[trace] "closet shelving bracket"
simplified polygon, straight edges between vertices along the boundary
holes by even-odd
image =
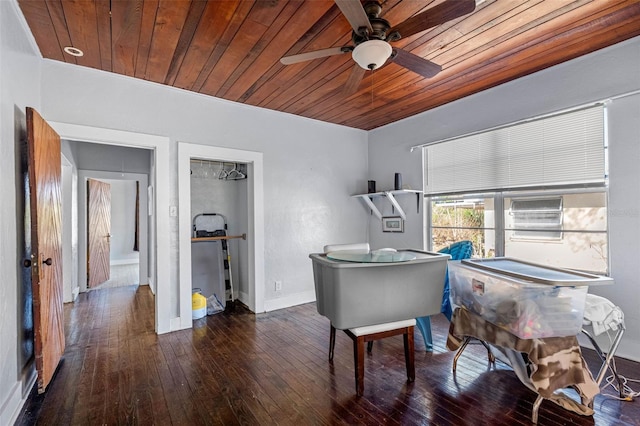
[[[382,220],[382,215],[380,211],[374,203],[372,199],[383,197],[387,199],[398,212],[402,219],[406,221],[406,214],[396,199],[396,196],[406,194],[416,194],[416,199],[417,213],[419,213],[420,199],[422,192],[423,191],[403,189],[401,190],[394,190],[371,193],[363,194],[356,194],[351,197],[362,199],[371,211],[378,219]]]

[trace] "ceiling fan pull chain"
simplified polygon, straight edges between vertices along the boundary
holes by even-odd
[[[372,69],[371,72],[371,106],[373,107],[374,96],[373,91],[374,84],[373,83],[373,79],[375,70]]]

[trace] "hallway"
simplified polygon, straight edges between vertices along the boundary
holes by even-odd
[[[110,264],[110,279],[104,282],[95,287],[89,288],[88,291],[92,291],[134,285],[139,285],[139,263],[130,263],[128,264]]]

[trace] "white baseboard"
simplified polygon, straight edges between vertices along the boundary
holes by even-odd
[[[316,300],[315,290],[304,291],[306,292],[297,293],[278,298],[267,300],[265,300],[264,304],[265,312],[268,312],[280,309],[282,309],[298,305],[312,302]]]
[[[20,393],[21,385],[20,387],[20,382],[16,381],[9,391],[7,396],[0,407],[0,424],[9,425],[14,424],[26,400],[22,400]]]
[[[628,339],[625,340],[624,335],[617,350],[615,353],[615,356],[627,359],[636,362],[640,362],[640,344]],[[604,348],[608,348],[604,343],[602,346],[604,351]],[[637,379],[637,375],[631,378]]]
[[[31,370],[29,376],[30,377],[25,377],[20,381],[16,381],[9,392],[7,397],[0,407],[0,424],[5,425],[11,425],[15,424],[21,412],[33,386],[34,386],[37,376],[35,370]]]
[[[77,298],[79,294],[80,290],[79,286],[76,286],[72,291],[72,301],[75,301]]]
[[[189,316],[185,318],[178,317],[170,319],[170,331],[176,331],[185,329],[192,328],[193,320],[191,315],[192,313],[193,312],[189,311]]]
[[[181,319],[180,317],[170,318],[170,331],[175,331],[181,329],[180,325],[181,323]]]
[[[237,300],[238,300],[242,303],[247,306],[250,306],[250,298],[248,293],[239,291],[237,296],[236,299]]]
[[[630,340],[625,340],[624,334],[618,348],[615,353],[614,356],[637,362],[640,362],[640,344]],[[608,353],[611,345],[609,336],[605,333],[594,337],[598,345],[606,353]],[[581,347],[591,349],[595,349],[588,338],[582,333],[577,333],[578,341]],[[614,331],[610,331],[612,340],[616,332]],[[589,328],[588,331],[594,336],[593,330]]]

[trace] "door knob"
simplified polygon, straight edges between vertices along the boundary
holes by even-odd
[[[45,259],[47,260],[43,260],[43,264],[45,264],[49,266],[53,265],[52,264],[52,259],[50,258]]]
[[[30,259],[24,259],[23,264],[24,267],[27,268],[31,267],[31,265],[32,263]]]

